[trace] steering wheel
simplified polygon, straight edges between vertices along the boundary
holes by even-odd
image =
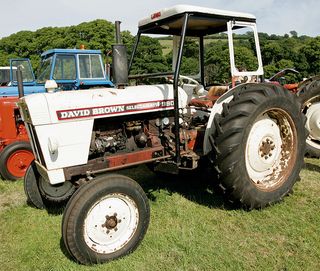
[[[178,81],[178,85],[181,86],[184,84],[188,84],[197,86],[201,84],[196,80],[188,76],[180,75],[179,76]],[[169,82],[172,83],[173,83],[173,78],[168,78]]]
[[[195,85],[197,86],[201,84],[196,80],[188,76],[180,75],[179,78],[179,84],[181,85],[186,84]]]

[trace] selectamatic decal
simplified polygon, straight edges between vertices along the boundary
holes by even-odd
[[[122,113],[127,113],[140,111],[160,109],[174,109],[174,102],[171,98],[170,100],[153,101],[147,102],[135,103],[116,105],[112,105],[96,107],[76,109],[60,110],[56,112],[59,120],[72,119],[83,118],[95,116],[112,115]]]

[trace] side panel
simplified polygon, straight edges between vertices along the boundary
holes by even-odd
[[[16,98],[0,98],[0,138],[5,139],[12,139],[17,137],[17,129],[16,127],[14,113],[14,109],[17,108],[16,103],[18,99]]]
[[[93,126],[93,120],[84,120],[80,121],[78,120],[73,122],[36,126],[35,128],[39,141],[44,159],[45,159],[46,167],[49,170],[57,169],[77,165],[86,164],[88,159],[91,137]]]

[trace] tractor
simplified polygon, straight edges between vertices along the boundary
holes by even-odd
[[[31,147],[28,141],[27,133],[22,120],[20,114],[17,104],[18,98],[18,90],[16,73],[19,66],[21,70],[23,78],[23,83],[25,94],[37,93],[45,91],[44,86],[37,86],[32,68],[29,59],[10,59],[10,66],[1,68],[0,107],[0,173],[4,179],[11,180],[15,180],[23,177],[26,170],[34,158]]]
[[[303,81],[298,85],[297,92],[298,99],[302,106],[302,111],[305,115],[307,119],[306,124],[306,128],[308,132],[308,136],[306,142],[306,155],[310,157],[316,158],[320,158],[320,74]]]
[[[24,91],[24,95],[45,92],[45,82],[50,79],[54,79],[59,89],[62,90],[86,89],[98,86],[103,86],[110,87],[114,85],[106,78],[100,50],[55,49],[44,52],[41,56],[42,60],[37,81],[35,79],[29,59],[14,59],[10,60],[10,67],[0,69],[1,73],[0,102],[0,173],[3,179],[10,180],[22,179],[26,171],[30,164],[34,159],[31,146],[29,142],[28,136],[17,105],[18,97],[18,88],[16,74],[18,66],[22,71]]]
[[[90,90],[68,91],[54,91],[26,96],[20,99],[19,108],[30,138],[35,159],[28,168],[24,180],[24,188],[29,202],[38,208],[46,208],[67,202],[62,219],[62,239],[69,254],[80,264],[102,263],[126,255],[135,249],[146,234],[150,218],[150,208],[145,192],[135,180],[114,171],[146,163],[154,172],[176,174],[206,168],[206,178],[219,186],[228,200],[249,209],[260,209],[280,201],[292,190],[303,164],[306,136],[304,116],[296,97],[279,85],[265,82],[256,25],[256,17],[251,14],[184,5],[178,5],[154,13],[139,22],[136,39],[131,57],[127,60],[126,47],[121,43],[120,22],[116,22],[116,42],[112,49],[113,81],[115,88],[97,88]],[[220,87],[205,85],[204,38],[209,35],[227,31],[230,56],[231,77],[255,77],[255,82],[235,84],[221,96],[213,95],[211,90]],[[134,64],[139,47],[141,36],[151,34],[173,36],[173,48],[172,71],[156,73],[128,75]],[[247,27],[253,31],[257,62],[254,70],[239,70],[235,61],[233,32]],[[188,36],[199,40],[199,80],[181,73],[185,43]],[[150,85],[152,80],[160,81]],[[129,82],[139,82],[130,86]]]
[[[300,72],[290,68],[288,68],[281,71],[270,78],[269,81],[278,83],[283,84],[284,88],[288,90],[297,95],[298,99],[301,104],[301,109],[307,118],[305,126],[308,132],[308,136],[306,142],[306,157],[319,158],[320,156],[320,91],[320,75],[319,75],[304,79],[304,80],[298,83],[288,84],[285,83],[285,75],[291,73],[296,74]]]

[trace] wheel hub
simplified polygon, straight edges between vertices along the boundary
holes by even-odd
[[[272,168],[278,159],[281,149],[282,139],[281,141],[280,131],[276,123],[267,116],[265,116],[253,124],[250,134],[248,138],[246,156],[248,170],[250,175],[253,180],[261,179],[261,177],[265,175],[267,170],[270,174],[272,172]]]
[[[25,150],[18,150],[9,156],[6,165],[9,172],[14,176],[19,178],[24,176],[25,173],[28,167],[32,161],[33,160],[33,156],[32,152]]]
[[[90,210],[85,220],[84,230],[85,229],[84,235],[85,241],[90,248],[99,253],[112,253],[122,248],[130,239],[135,232],[136,231],[139,218],[139,214],[135,202],[125,195],[119,194],[111,194],[106,197],[98,201]]]
[[[114,213],[112,216],[106,215],[106,219],[105,223],[100,226],[105,227],[109,230],[113,229],[117,230],[117,228],[116,228],[119,222],[120,223],[121,223],[121,219],[117,219],[117,213]]]
[[[296,135],[292,129],[292,120],[288,114],[281,110],[273,109],[262,115],[253,123],[248,136],[246,144],[245,160],[247,172],[250,178],[260,189],[267,190],[272,190],[284,180],[283,176],[289,172],[288,167],[290,167],[290,160],[295,154],[291,151],[295,141]]]
[[[271,138],[265,138],[267,139],[261,141],[259,151],[260,156],[266,160],[274,154],[275,145]]]

